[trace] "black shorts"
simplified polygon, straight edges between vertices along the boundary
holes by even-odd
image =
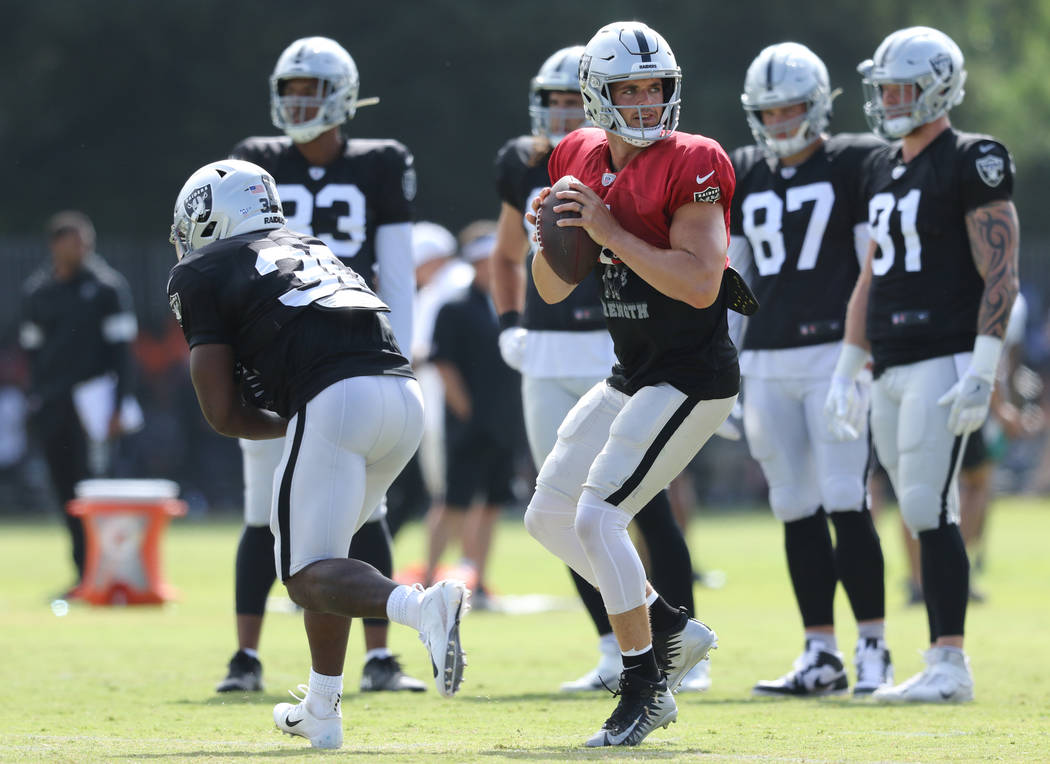
[[[466,509],[477,498],[490,505],[508,504],[515,499],[511,485],[514,472],[514,450],[507,445],[498,442],[482,433],[472,432],[451,438],[447,444],[445,505],[453,509]]]
[[[980,466],[989,461],[989,455],[985,439],[982,430],[978,429],[969,435],[962,458],[961,470],[966,470],[973,469]]]

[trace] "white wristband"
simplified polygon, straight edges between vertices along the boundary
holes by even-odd
[[[870,359],[870,353],[859,346],[845,342],[842,347],[832,376],[853,380]]]
[[[970,365],[974,372],[979,376],[989,381],[993,380],[995,376],[1003,343],[1001,339],[988,335],[979,334],[976,338]]]

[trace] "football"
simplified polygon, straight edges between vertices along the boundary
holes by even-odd
[[[555,213],[553,207],[564,202],[556,197],[557,192],[569,189],[571,183],[580,181],[570,175],[566,175],[553,184],[550,192],[539,209],[538,231],[540,244],[545,258],[553,271],[564,281],[571,284],[578,284],[589,274],[596,264],[602,248],[594,242],[583,227],[575,226],[560,227],[556,225],[557,220],[572,217],[580,217],[578,212],[568,212]]]

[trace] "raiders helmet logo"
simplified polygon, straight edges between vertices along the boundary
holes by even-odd
[[[939,80],[944,81],[953,74],[953,63],[950,55],[946,53],[940,53],[930,58],[930,65],[933,71],[937,76]]]
[[[1003,180],[1005,173],[1005,162],[1000,156],[989,155],[977,159],[975,164],[979,175],[986,184],[991,187],[997,187]]]
[[[694,192],[694,202],[714,203],[719,201],[721,197],[720,187],[708,187],[698,192]]]
[[[189,218],[194,222],[200,223],[205,222],[209,219],[212,209],[212,190],[210,184],[206,184],[192,191],[187,197],[184,202],[184,211]]]
[[[169,305],[176,319],[180,326],[182,325],[181,301],[178,293],[177,292],[169,296]]]

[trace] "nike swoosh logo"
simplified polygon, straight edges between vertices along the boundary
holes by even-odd
[[[619,735],[615,735],[610,732],[607,732],[607,739],[611,745],[620,745],[628,738],[638,725],[642,718],[638,716],[628,728]]]
[[[697,173],[696,180],[697,184],[701,184],[707,180],[716,172],[712,170],[711,172],[701,178]]]
[[[985,144],[980,146],[979,145],[979,150],[983,155],[995,148],[995,144]]]
[[[285,725],[289,727],[293,727],[299,724],[303,719],[301,718],[297,720],[293,721],[286,715]]]
[[[950,700],[953,696],[954,692],[946,692],[942,690],[939,692],[943,700]]]

